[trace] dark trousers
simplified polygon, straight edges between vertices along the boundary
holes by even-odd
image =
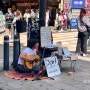
[[[71,29],[71,25],[70,20],[67,20],[67,29]]]
[[[87,54],[87,44],[88,36],[88,32],[86,31],[82,32],[79,32],[78,34],[78,38],[76,50],[76,53],[80,53],[81,52]]]
[[[36,74],[39,72],[40,68],[40,66],[36,66],[32,68],[34,69],[30,69],[26,68],[22,65],[17,65],[16,71],[20,72],[21,73],[30,73],[34,71],[35,75]]]

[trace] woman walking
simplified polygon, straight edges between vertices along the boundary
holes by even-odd
[[[87,52],[87,45],[88,35],[87,26],[90,27],[90,23],[89,19],[86,15],[86,11],[83,7],[80,12],[78,24],[78,39],[77,43],[76,52],[77,54],[81,54],[82,56],[86,56]]]

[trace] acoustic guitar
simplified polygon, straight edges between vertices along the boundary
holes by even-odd
[[[40,64],[40,57],[37,55],[27,55],[27,58],[31,60],[29,61],[25,61],[24,59],[24,67],[29,69],[33,69],[34,66],[39,66]]]

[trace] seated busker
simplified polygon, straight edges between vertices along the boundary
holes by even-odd
[[[21,53],[18,60],[18,64],[16,70],[17,71],[21,73],[30,73],[34,72],[36,74],[39,72],[40,68],[39,64],[40,64],[39,56],[37,55],[36,48],[40,47],[39,46],[39,44],[37,40],[33,39],[32,39],[28,41],[28,45],[27,46]]]

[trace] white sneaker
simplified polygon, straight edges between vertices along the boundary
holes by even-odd
[[[83,53],[83,57],[86,57],[86,55],[87,54]]]
[[[63,31],[62,27],[61,30],[62,31]]]

